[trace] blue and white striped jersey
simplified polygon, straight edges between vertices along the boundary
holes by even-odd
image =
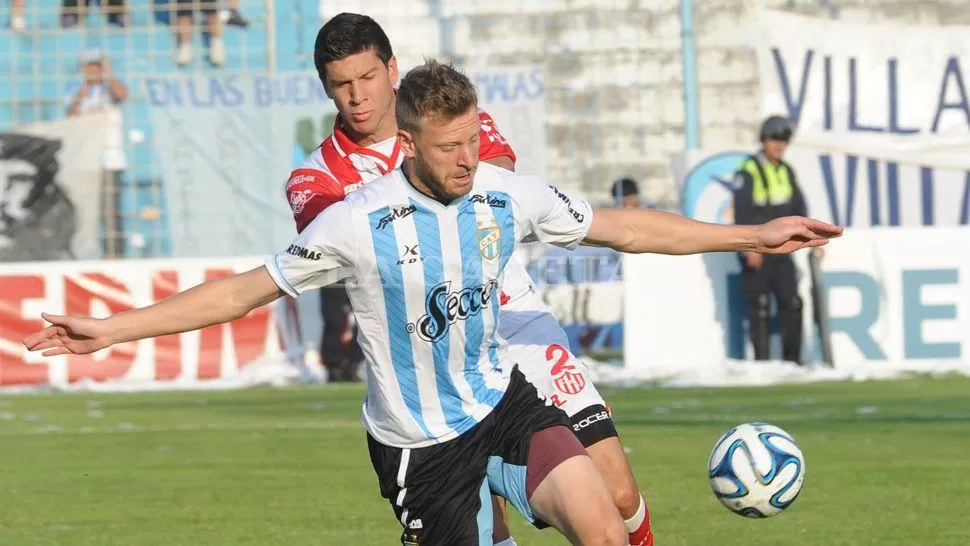
[[[467,431],[491,412],[506,391],[511,366],[504,366],[506,343],[498,334],[499,299],[504,269],[518,242],[537,240],[573,249],[584,239],[593,215],[588,202],[571,198],[539,177],[520,175],[481,162],[469,194],[445,205],[414,190],[399,169],[377,179],[320,213],[286,250],[268,259],[266,266],[279,287],[293,296],[346,278],[348,291],[360,330],[362,347],[368,366],[368,392],[363,409],[363,423],[368,432],[384,445],[413,448],[446,441]]]

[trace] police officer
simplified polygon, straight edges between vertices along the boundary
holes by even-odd
[[[791,215],[807,216],[807,206],[797,183],[794,170],[782,159],[794,131],[793,125],[783,116],[771,116],[763,122],[760,132],[761,150],[744,161],[735,175],[734,207],[736,224],[752,225]],[[802,301],[798,293],[796,268],[791,255],[763,255],[755,253],[744,253],[740,255],[742,267],[742,285],[748,308],[749,329],[756,360],[766,360],[770,358],[769,344],[771,296],[775,297],[782,338],[782,360],[801,363],[802,327]]]

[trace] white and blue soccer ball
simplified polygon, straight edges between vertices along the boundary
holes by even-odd
[[[739,425],[724,433],[715,444],[708,465],[710,484],[717,499],[726,507],[739,515],[755,518],[766,518],[779,514],[793,503],[801,491],[805,475],[805,462],[802,452],[793,437],[781,428],[767,423],[752,422]]]

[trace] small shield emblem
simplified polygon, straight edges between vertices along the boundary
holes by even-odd
[[[478,235],[479,250],[482,256],[487,260],[493,260],[499,256],[501,252],[502,242],[502,236],[501,229],[496,225],[491,225],[487,226],[479,226]]]
[[[584,376],[578,373],[574,373],[568,370],[554,380],[554,382],[560,391],[566,394],[574,395],[582,391],[586,384]]]

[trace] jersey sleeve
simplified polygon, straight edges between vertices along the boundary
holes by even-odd
[[[480,143],[479,160],[484,161],[498,157],[508,157],[514,163],[517,158],[511,146],[507,140],[499,131],[493,119],[488,113],[479,108],[479,115],[481,123],[480,136]]]
[[[558,188],[539,177],[518,175],[515,189],[520,213],[523,242],[531,242],[538,241],[573,250],[583,241],[591,225],[593,212],[592,208],[586,200],[570,196]]]
[[[320,170],[305,168],[293,170],[286,186],[286,196],[294,216],[298,233],[302,232],[313,220],[320,213],[331,205],[344,199],[344,192],[342,187],[335,178]]]
[[[284,250],[267,258],[265,265],[271,276],[279,287],[289,295],[295,297],[306,291],[329,285],[351,276],[353,263],[356,256],[356,243],[353,231],[349,205],[342,202],[329,207],[314,219],[310,223]]]

